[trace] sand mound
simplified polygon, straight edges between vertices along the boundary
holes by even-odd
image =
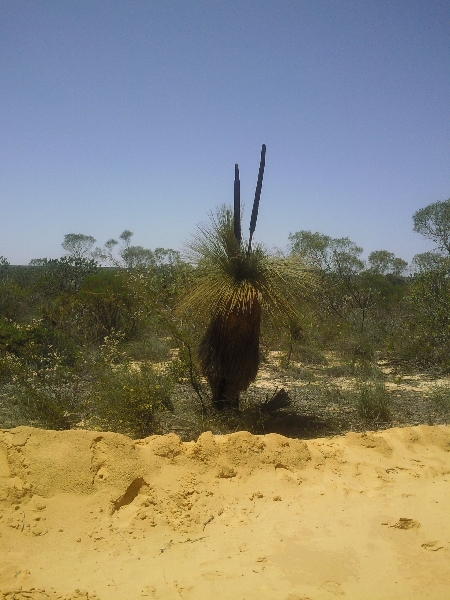
[[[450,599],[450,519],[450,427],[424,426],[302,442],[277,435],[254,436],[244,431],[221,437],[204,432],[196,442],[182,443],[176,435],[154,436],[136,442],[119,434],[84,431],[55,432],[24,427],[0,431],[0,598],[7,600],[136,600],[141,598],[319,600],[343,596],[354,599],[392,599],[423,598]]]

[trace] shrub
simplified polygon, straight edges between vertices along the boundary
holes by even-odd
[[[450,412],[450,384],[435,384],[431,389],[430,397],[437,407],[445,412]]]
[[[154,433],[156,414],[160,411],[172,408],[170,397],[172,390],[172,383],[167,375],[157,373],[152,365],[145,363],[137,364],[130,361],[117,365],[110,365],[103,369],[94,383],[92,411],[97,416],[92,420],[103,429],[110,429],[128,434],[134,437],[145,437]]]
[[[47,328],[40,320],[34,320],[30,323],[18,323],[4,319],[0,319],[0,351],[12,354],[26,361],[30,364],[37,366],[43,361],[46,365],[49,356],[53,355],[56,338],[53,332]]]
[[[406,298],[403,305],[403,315],[392,332],[390,345],[393,355],[416,366],[442,372],[450,372],[450,362],[449,358],[450,348],[450,261],[443,261],[439,267],[433,270],[416,274],[413,278]]]
[[[83,329],[85,337],[97,342],[103,339],[114,331],[122,331],[128,339],[136,334],[139,323],[139,307],[136,303],[133,294],[128,285],[127,273],[113,270],[102,270],[97,273],[91,274],[85,277],[75,303],[74,308],[79,326]]]
[[[69,256],[65,256],[58,259],[42,259],[40,267],[42,268],[37,284],[46,295],[52,296],[56,296],[62,293],[69,294],[73,294],[79,291],[86,276],[97,272],[99,268],[97,263],[93,260],[80,257]]]
[[[0,372],[6,382],[3,387],[3,395],[12,412],[20,416],[19,420],[24,420],[26,424],[60,430],[70,429],[82,418],[84,399],[80,386],[81,378],[73,369],[66,366],[60,356],[55,352],[44,359],[38,364],[34,364],[7,351],[0,361]]]
[[[383,381],[375,380],[371,381],[359,381],[356,385],[354,393],[358,413],[362,419],[374,421],[388,421],[390,418],[390,399]]]
[[[26,317],[30,311],[29,307],[31,294],[29,289],[19,285],[15,281],[5,282],[0,283],[0,316],[12,321],[19,321]]]

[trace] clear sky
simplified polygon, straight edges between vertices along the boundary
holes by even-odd
[[[439,0],[0,0],[0,253],[13,264],[27,264],[31,258],[61,257],[63,234],[78,233],[95,236],[99,245],[127,229],[133,231],[135,245],[181,249],[199,221],[218,205],[232,202],[234,163],[240,164],[242,198],[245,203],[244,231],[248,228],[262,142],[267,145],[266,169],[255,239],[272,247],[287,248],[289,233],[304,229],[353,240],[366,251],[386,249],[409,261],[413,255],[433,247],[412,230],[412,213],[427,204],[450,197],[450,1]]]

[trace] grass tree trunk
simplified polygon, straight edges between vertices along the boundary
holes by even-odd
[[[236,305],[233,301],[233,307],[222,311],[215,316],[210,323],[200,344],[199,355],[203,372],[211,387],[213,404],[216,409],[221,410],[227,407],[238,408],[240,392],[244,391],[256,377],[259,364],[259,343],[261,319],[261,305],[259,296],[255,289],[247,290]]]

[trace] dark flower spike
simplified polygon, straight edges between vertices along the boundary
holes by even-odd
[[[251,250],[252,237],[256,227],[257,218],[258,214],[259,204],[261,194],[264,171],[265,165],[266,145],[262,144],[260,164],[258,177],[253,206],[250,223],[250,234],[248,248],[247,253],[250,254]]]
[[[240,193],[239,166],[236,163],[235,166],[234,192],[234,234],[237,241],[240,246],[241,243],[241,222]]]

